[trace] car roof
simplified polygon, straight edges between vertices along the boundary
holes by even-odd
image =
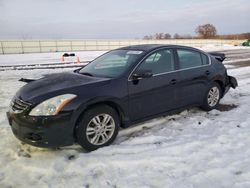
[[[148,52],[161,48],[165,47],[174,48],[183,48],[187,49],[194,50],[202,52],[201,50],[191,47],[178,45],[174,45],[158,44],[143,44],[141,45],[133,45],[120,48],[118,49],[121,50],[135,50]]]

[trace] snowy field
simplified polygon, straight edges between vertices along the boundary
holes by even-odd
[[[22,54],[12,54],[0,55],[0,66],[9,65],[23,65],[28,64],[26,65],[33,64],[40,64],[55,63],[59,63],[61,62],[61,58],[64,53],[62,52],[59,52],[55,53],[42,53]],[[90,51],[86,52],[69,52],[71,53],[75,53],[75,57],[65,57],[65,62],[75,62],[77,61],[77,57],[79,57],[81,61],[89,61],[102,54],[106,52],[107,51]]]
[[[57,63],[57,66],[69,66],[68,62],[69,63],[73,63],[74,65],[77,61],[77,57],[79,57],[79,60],[84,63],[85,62],[90,61],[106,52],[107,51],[90,51],[84,52],[80,51],[82,52],[69,52],[75,54],[75,57],[65,57],[63,62],[62,63],[62,58],[63,52],[51,53],[43,53],[21,54],[12,54],[0,55],[0,71],[5,67],[15,66],[19,66],[23,67],[32,65],[36,65],[39,69],[39,66],[43,66],[44,65],[48,67],[53,65],[53,68]],[[238,47],[228,45],[222,46],[216,46],[206,45],[199,49],[201,49],[207,51],[212,51],[233,50],[243,50],[247,48],[240,46],[236,46]]]
[[[88,153],[84,152],[78,145],[62,148],[56,150],[36,148],[28,145],[22,145],[13,135],[7,121],[5,113],[8,109],[9,101],[15,93],[24,83],[16,81],[22,77],[39,77],[44,74],[73,70],[68,68],[60,69],[26,70],[19,71],[11,70],[0,72],[0,188],[54,187],[121,188],[209,188],[250,188],[250,182],[250,63],[249,59],[250,49],[241,49],[234,47],[219,49],[210,47],[205,50],[210,51],[219,50],[225,52],[229,58],[227,62],[228,73],[238,79],[239,87],[235,90],[231,89],[221,101],[221,107],[217,110],[205,112],[197,108],[186,110],[178,114],[155,119],[121,131],[113,145]],[[40,60],[47,63],[58,57],[52,54],[41,54],[37,57],[33,54],[15,55],[0,56],[0,65],[5,64],[9,61],[14,64],[27,62],[32,63]],[[81,58],[89,60],[100,54],[94,52],[82,54]]]

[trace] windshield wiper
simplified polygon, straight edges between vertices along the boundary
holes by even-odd
[[[81,74],[93,77],[94,76],[90,73],[86,72],[78,72]]]

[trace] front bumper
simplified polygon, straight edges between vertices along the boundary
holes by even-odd
[[[55,147],[71,145],[75,142],[74,135],[74,129],[72,123],[70,123],[71,113],[66,113],[55,116],[47,117],[33,117],[22,114],[16,114],[11,112],[7,112],[8,121],[12,129],[13,133],[17,138],[25,143],[35,146],[40,147],[51,148]]]
[[[236,78],[231,76],[227,76],[227,80],[225,88],[224,94],[228,92],[228,90],[232,87],[234,90],[238,85]]]

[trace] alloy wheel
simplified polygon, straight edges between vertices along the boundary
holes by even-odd
[[[220,96],[220,92],[218,87],[213,87],[209,90],[207,98],[208,104],[211,108],[212,107],[216,106],[219,100]]]
[[[87,138],[90,143],[94,145],[102,145],[109,141],[112,136],[113,136],[115,129],[115,122],[112,116],[108,114],[101,114],[97,115],[91,119],[87,126],[86,133]]]

